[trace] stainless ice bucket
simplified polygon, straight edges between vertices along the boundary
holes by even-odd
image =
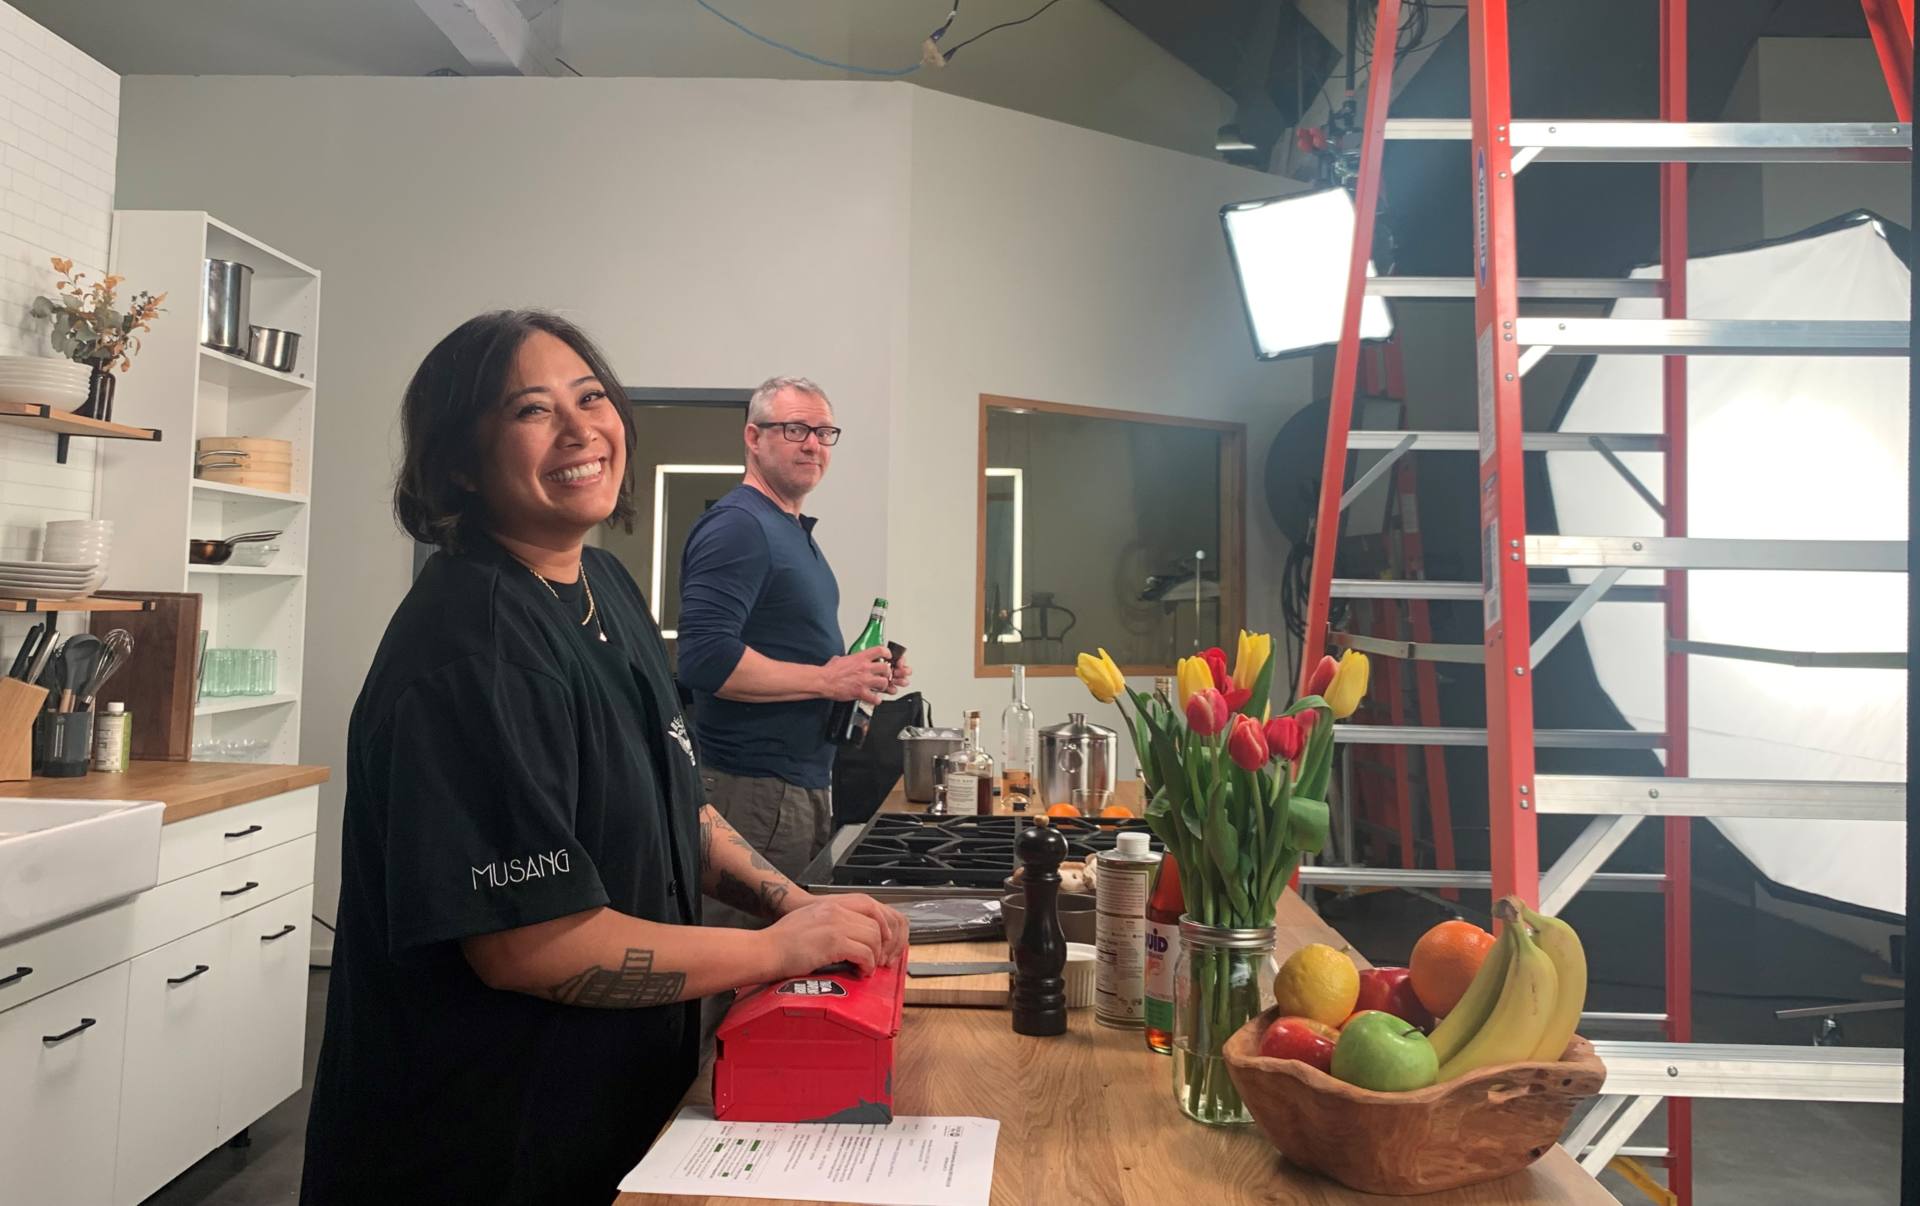
[[[928,804],[934,800],[939,777],[936,771],[935,760],[942,755],[958,750],[963,745],[963,736],[959,730],[935,728],[907,728],[899,736],[904,756],[904,783],[906,799],[915,803]]]
[[[251,267],[243,263],[209,258],[205,262],[204,308],[201,317],[200,341],[206,346],[236,355],[243,354],[248,346],[249,332]]]

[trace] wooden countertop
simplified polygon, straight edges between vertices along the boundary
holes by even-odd
[[[1417,1202],[1422,1206],[1614,1206],[1614,1199],[1558,1145],[1527,1170],[1495,1182],[1412,1199],[1363,1195],[1286,1163],[1255,1127],[1216,1130],[1190,1121],[1179,1112],[1170,1087],[1171,1060],[1146,1050],[1140,1033],[1097,1026],[1090,1009],[1074,1010],[1065,1036],[1043,1039],[1014,1035],[1004,1009],[909,1006],[898,1048],[896,1112],[905,1116],[977,1116],[1000,1120],[991,1196],[993,1206],[1022,1206],[1027,1203],[1122,1203],[1155,1206],[1184,1201],[1208,1205],[1288,1203],[1292,1206]],[[1346,943],[1291,892],[1279,904],[1276,949],[1284,954],[1310,942]],[[693,1206],[750,1199],[622,1194],[615,1206]],[[685,1102],[710,1103],[710,1077],[703,1073]]]
[[[94,772],[78,778],[41,778],[0,784],[0,795],[41,799],[106,800],[157,800],[164,803],[163,824],[169,824],[327,781],[330,769],[320,766],[164,761],[133,761],[125,773]]]

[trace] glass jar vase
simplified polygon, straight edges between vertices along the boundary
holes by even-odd
[[[1222,1052],[1226,1040],[1263,1009],[1263,995],[1271,996],[1273,974],[1268,957],[1274,947],[1274,927],[1239,929],[1215,927],[1193,921],[1190,915],[1180,921],[1181,952],[1175,973],[1175,1009],[1173,1040],[1173,1085],[1180,1109],[1190,1117],[1207,1125],[1227,1126],[1251,1123],[1252,1117],[1231,1080]]]

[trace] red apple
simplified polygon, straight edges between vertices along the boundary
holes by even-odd
[[[1355,1008],[1356,1013],[1371,1010],[1386,1012],[1425,1029],[1430,1028],[1436,1021],[1413,991],[1409,969],[1402,967],[1378,967],[1364,970],[1360,973],[1360,989]]]
[[[1323,1071],[1330,1072],[1333,1053],[1339,1037],[1339,1030],[1313,1019],[1295,1016],[1277,1018],[1262,1037],[1258,1054],[1272,1058],[1300,1060]]]

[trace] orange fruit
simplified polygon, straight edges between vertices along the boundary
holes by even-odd
[[[1340,1027],[1354,1011],[1360,988],[1358,969],[1346,954],[1328,945],[1316,943],[1304,946],[1293,952],[1279,969],[1274,982],[1275,1002],[1281,1014],[1309,1018],[1335,1028]]]
[[[1100,816],[1107,818],[1130,818],[1134,815],[1131,809],[1124,805],[1110,804],[1101,810]]]
[[[1069,803],[1060,803],[1049,806],[1045,814],[1050,817],[1079,817],[1081,812]]]
[[[1409,960],[1410,980],[1415,994],[1423,1005],[1437,1017],[1443,1016],[1458,1004],[1496,941],[1493,934],[1465,920],[1450,920],[1434,926],[1416,942]]]

